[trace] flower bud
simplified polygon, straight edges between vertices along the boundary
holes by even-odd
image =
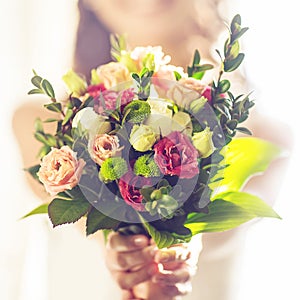
[[[208,157],[209,156],[213,153],[215,149],[212,139],[213,134],[207,126],[203,131],[195,133],[192,138],[193,144],[196,149],[200,152],[200,156],[204,158]]]

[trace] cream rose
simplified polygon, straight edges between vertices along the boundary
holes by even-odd
[[[79,111],[75,116],[72,122],[72,126],[73,128],[77,128],[80,123],[83,128],[83,129],[87,130],[90,135],[93,135],[101,133],[106,133],[110,131],[111,130],[111,126],[109,122],[106,122],[104,117],[96,113],[92,107],[86,107]]]
[[[121,83],[127,82],[132,80],[130,73],[126,66],[124,64],[117,62],[111,62],[109,63],[101,66],[97,68],[97,73],[101,82],[103,83],[106,89],[109,89],[116,86]]]
[[[54,147],[48,154],[43,157],[40,168],[37,174],[39,180],[43,183],[46,190],[49,194],[53,196],[60,192],[71,189],[77,185],[79,181],[84,167],[86,163],[83,159],[77,159],[77,154],[68,146],[64,146],[59,149]]]
[[[123,147],[120,147],[119,142],[119,138],[115,135],[101,134],[97,134],[94,138],[90,139],[89,145],[88,149],[91,157],[98,165],[100,165],[108,158],[113,157],[120,156],[122,151]]]
[[[180,111],[176,113],[175,113],[172,119],[172,131],[180,131],[180,132],[185,134],[191,136],[193,129],[192,122],[189,114]]]
[[[129,140],[134,149],[141,152],[145,152],[151,149],[152,149],[152,147],[156,141],[156,134],[152,127],[147,125],[142,124],[140,125],[134,125],[131,131]]]
[[[147,100],[150,106],[151,110],[151,112],[149,116],[144,122],[144,124],[148,125],[152,125],[151,126],[156,133],[157,134],[161,134],[164,136],[170,133],[171,132],[172,120],[172,111],[169,107],[172,103],[168,102],[168,101],[157,98],[152,98]]]

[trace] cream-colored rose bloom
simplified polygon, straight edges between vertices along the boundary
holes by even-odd
[[[179,111],[178,113],[175,113],[172,119],[172,131],[179,131],[187,135],[191,136],[193,130],[192,123],[191,119],[189,114],[184,112]]]
[[[156,141],[156,137],[157,135],[151,126],[150,126],[142,124],[140,125],[134,125],[131,131],[129,140],[134,149],[141,152],[145,152],[152,149],[152,147]]]
[[[101,66],[97,68],[97,73],[100,79],[100,80],[104,85],[106,89],[109,89],[118,85],[119,84],[133,80],[132,79],[130,73],[126,66],[124,66],[124,64],[117,62],[111,62],[109,63]]]
[[[156,133],[157,134],[161,134],[165,136],[171,132],[172,122],[172,116],[173,112],[172,111],[169,107],[172,103],[169,102],[164,99],[155,98],[151,98],[146,101],[150,104],[151,112],[147,119],[143,123],[147,125],[151,125],[151,126]]]
[[[77,128],[80,123],[83,128],[83,129],[87,130],[90,136],[101,133],[106,133],[110,131],[111,130],[111,126],[109,122],[106,122],[106,119],[102,116],[96,113],[92,107],[86,107],[79,111],[75,116],[72,122],[72,126],[73,128]]]

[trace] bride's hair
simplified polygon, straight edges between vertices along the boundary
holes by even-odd
[[[109,41],[110,31],[87,5],[85,5],[83,0],[78,0],[79,15],[79,19],[74,56],[74,69],[88,77],[91,69],[111,61],[110,50],[110,43]],[[180,50],[187,55],[190,55],[193,50],[200,47],[201,53],[206,59],[212,59],[212,48],[218,40],[219,35],[225,28],[223,17],[226,6],[224,4],[225,0],[188,0],[193,1],[193,5],[190,11],[190,15],[187,19],[189,23],[186,27],[186,33],[183,33],[184,40],[182,42],[185,48]],[[219,11],[222,9],[222,16]]]

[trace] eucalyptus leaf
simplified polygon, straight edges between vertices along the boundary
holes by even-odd
[[[224,71],[227,72],[231,72],[235,70],[239,67],[243,60],[245,56],[244,53],[239,53],[237,57],[234,59],[229,60],[225,60],[224,67]]]
[[[56,112],[60,112],[62,111],[62,107],[61,103],[55,102],[56,103],[45,104],[44,107],[51,111]]]
[[[53,88],[49,81],[45,79],[43,79],[41,83],[41,87],[48,96],[53,99],[55,98],[55,93]]]

